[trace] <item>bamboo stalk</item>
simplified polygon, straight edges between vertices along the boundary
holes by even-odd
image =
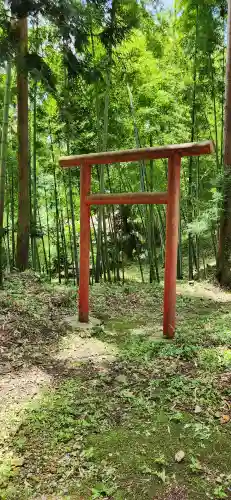
[[[26,17],[18,20],[19,48],[17,62],[17,82],[18,104],[18,170],[19,178],[18,201],[18,217],[17,240],[16,265],[20,271],[24,271],[28,266],[29,249],[30,217],[29,181],[29,177],[28,126],[28,76],[22,69],[24,58],[28,51],[28,25]]]
[[[104,257],[105,255],[105,262],[104,264],[107,270],[108,280],[111,281],[110,271],[109,266],[108,260],[107,243],[107,236],[105,216],[105,210],[103,206],[99,208],[98,222],[97,243],[96,270],[95,281],[99,282],[101,266],[101,254],[102,232],[102,227],[103,227],[105,250]],[[109,94],[111,82],[110,77],[110,66],[107,71],[106,80],[105,105],[104,103],[104,119],[103,142],[103,150],[107,150],[108,128],[108,121],[109,99]],[[101,164],[100,169],[100,193],[104,193],[105,185],[104,175],[105,171],[105,166]]]
[[[193,96],[192,100],[191,121],[191,142],[193,142],[195,137],[196,115],[196,97],[197,75],[197,64],[198,42],[198,13],[199,15],[198,3],[196,6],[196,23],[195,42],[195,46],[193,68]],[[193,158],[191,157],[189,158],[188,177],[188,222],[192,224],[193,216],[193,207],[192,203],[193,197]],[[193,239],[191,231],[189,231],[188,238],[188,258],[189,276],[189,280],[193,280]]]
[[[0,287],[4,286],[3,285],[3,247],[4,229],[3,225],[4,213],[5,183],[6,171],[7,145],[8,124],[9,118],[10,94],[11,78],[11,65],[9,61],[7,64],[6,75],[5,92],[4,96],[3,117],[2,134],[1,138],[0,151]]]
[[[49,216],[48,205],[47,196],[47,192],[45,186],[44,189],[45,202],[46,214],[47,231],[48,247],[48,260],[49,278],[51,282],[51,255],[50,238],[50,233]]]
[[[63,213],[62,207],[60,205],[60,221],[59,219],[60,225],[60,232],[61,236],[63,253],[64,261],[64,267],[65,283],[67,284],[69,279],[68,274],[68,257],[67,246],[66,242],[65,229]]]
[[[38,216],[39,224],[41,235],[43,251],[45,267],[47,276],[49,274],[48,271],[48,263],[47,258],[45,245],[43,231],[41,220],[39,209],[40,208],[37,208],[38,212]],[[37,246],[36,244],[36,248],[37,250]]]
[[[60,248],[59,229],[59,210],[58,201],[57,184],[55,167],[54,165],[53,180],[54,178],[54,185],[55,205],[55,215],[56,235],[56,244],[57,258],[58,272],[58,276],[59,282],[61,285],[61,276],[60,257]]]
[[[223,159],[224,153],[223,149],[224,145],[224,100],[225,94],[223,88],[222,89],[221,110],[221,129],[220,150],[220,164],[222,167],[223,163]],[[225,17],[224,15],[223,22],[223,38],[222,59],[222,81],[224,85],[225,79],[225,63],[226,43],[225,41],[226,37],[226,28]]]
[[[14,202],[14,178],[13,169],[13,165],[11,162],[11,234],[12,254],[11,271],[15,266],[15,221]]]
[[[32,220],[32,226],[34,234],[33,234],[31,239],[32,241],[32,257],[33,267],[36,271],[36,263],[37,249],[36,251],[37,241],[36,233],[37,229],[37,158],[36,151],[37,129],[37,86],[36,82],[34,86],[33,105],[33,140],[32,163],[32,197],[29,198],[33,200],[31,204]]]
[[[213,108],[214,114],[214,121],[215,141],[215,147],[216,161],[217,171],[218,173],[220,169],[219,158],[219,154],[218,135],[217,119],[216,102],[216,95],[214,81],[214,68],[212,63],[211,54],[209,58],[211,75],[212,91]]]
[[[69,213],[68,198],[67,193],[67,189],[64,172],[63,173],[63,180],[65,199],[66,209],[66,213],[68,228],[69,242],[71,254],[71,258],[72,272],[74,276],[76,276],[75,271],[74,255],[74,251],[72,242],[73,234],[71,231],[70,217]],[[74,285],[76,282],[76,277],[74,280]]]
[[[150,277],[152,280],[152,273],[155,266],[154,261],[155,263],[155,256],[152,251],[152,230],[147,206],[145,205],[142,210],[144,218],[145,224],[144,223],[146,238],[146,244],[148,253],[150,270]],[[137,148],[141,148],[141,146],[138,129],[136,122],[135,111],[133,101],[132,93],[129,85],[127,83],[127,87],[129,96],[130,107],[133,120],[134,132],[135,140]],[[147,181],[146,167],[144,160],[140,160],[140,184],[142,192],[146,191]]]
[[[155,232],[155,223],[154,210],[154,206],[150,204],[150,217],[151,237],[151,245],[153,249],[154,255],[155,276],[158,283],[160,282],[159,272],[158,263],[157,250]],[[154,161],[150,159],[150,191],[153,191],[154,187]],[[150,137],[150,147],[152,147],[152,137]],[[150,282],[152,277],[151,276],[151,270],[150,273]]]
[[[75,213],[73,197],[72,186],[72,178],[70,168],[69,170],[68,181],[69,191],[69,195],[71,214],[72,227],[73,239],[73,245],[74,259],[76,278],[76,282],[78,286],[79,284],[79,263],[78,256],[77,239],[75,223]]]
[[[11,260],[10,241],[10,229],[9,231],[10,223],[9,225],[10,219],[10,200],[9,177],[9,173],[8,175],[6,171],[6,191],[7,195],[6,212],[6,242],[7,250],[6,254],[7,258],[7,263],[8,271],[12,270],[11,269]]]

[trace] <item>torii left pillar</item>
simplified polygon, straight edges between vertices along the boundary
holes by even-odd
[[[90,206],[86,202],[86,197],[90,194],[91,180],[91,165],[85,164],[80,167],[80,270],[79,293],[79,322],[88,322],[89,318],[89,290],[90,268],[89,264],[90,248]]]

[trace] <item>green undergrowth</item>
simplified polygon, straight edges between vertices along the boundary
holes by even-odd
[[[92,330],[92,342],[96,339],[118,345],[118,358],[109,364],[95,366],[91,363],[80,363],[77,371],[54,371],[50,386],[29,403],[19,426],[6,441],[0,460],[0,496],[3,500],[36,498],[57,499],[61,498],[82,500],[101,498],[116,499],[190,500],[231,498],[231,459],[230,448],[231,386],[231,339],[230,302],[214,302],[204,297],[202,285],[202,297],[192,297],[182,293],[177,299],[178,328],[176,338],[172,341],[162,339],[161,332],[163,287],[144,285],[102,285],[94,286],[91,292],[91,312],[102,319],[102,325]],[[30,318],[37,314],[36,297],[40,293],[40,322],[37,326],[40,336],[49,307],[48,302],[49,285],[35,282],[36,293],[24,287],[25,300],[23,317]],[[57,290],[51,289],[51,309],[58,326],[58,318],[75,311],[75,298],[72,290],[64,287],[60,296]],[[9,312],[13,309],[15,302],[15,288],[12,284],[12,291],[7,291]],[[42,364],[44,371],[50,369],[50,362]],[[17,291],[17,300],[24,301]],[[51,347],[55,349],[55,336]],[[46,302],[43,306],[42,292]]]

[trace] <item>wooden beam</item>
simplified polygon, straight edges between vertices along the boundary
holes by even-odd
[[[83,165],[92,165],[107,164],[123,162],[128,162],[139,161],[145,159],[152,159],[169,158],[176,154],[180,155],[181,157],[190,156],[197,156],[205,154],[210,154],[214,152],[214,145],[212,141],[204,141],[206,142],[181,144],[156,147],[145,148],[126,150],[105,152],[82,155],[63,157],[60,158],[59,162],[61,166],[65,168]]]
[[[86,205],[107,205],[116,204],[120,205],[125,204],[168,204],[168,196],[167,192],[160,193],[150,192],[142,192],[138,193],[128,192],[129,193],[107,194],[102,194],[102,193],[90,195],[85,198]]]

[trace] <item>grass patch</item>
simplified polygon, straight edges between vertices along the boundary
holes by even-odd
[[[99,498],[103,497],[124,498],[151,498],[173,483],[184,484],[189,492],[189,498],[205,498],[206,492],[212,494],[221,474],[223,486],[228,481],[231,459],[226,444],[228,436],[226,428],[219,430],[214,420],[204,422],[204,417],[195,417],[184,411],[180,412],[167,406],[165,410],[159,411],[159,397],[156,392],[159,388],[152,382],[153,393],[146,392],[143,383],[137,388],[131,387],[131,383],[118,381],[114,371],[109,375],[88,380],[75,379],[69,380],[45,394],[42,400],[32,405],[28,411],[26,420],[14,438],[14,451],[17,458],[16,466],[5,459],[2,464],[1,487],[1,498],[28,498],[36,494],[61,496],[68,495],[75,498]],[[165,398],[160,401],[173,403],[176,394],[182,396],[182,384],[177,380],[165,387]],[[182,449],[186,455],[182,463],[175,462],[175,454]],[[187,387],[188,391],[184,394],[187,401],[192,388]]]
[[[51,386],[29,405],[17,430],[13,431],[0,457],[0,496],[3,500],[39,498],[91,499],[104,498],[119,500],[126,498],[161,500],[171,499],[184,500],[230,498],[231,478],[231,457],[229,447],[231,408],[231,346],[230,315],[227,304],[196,297],[178,296],[177,307],[179,322],[175,341],[160,340],[157,334],[160,330],[162,315],[162,288],[155,285],[99,285],[91,289],[92,312],[104,321],[103,325],[94,329],[91,334],[105,341],[117,344],[119,351],[118,359],[106,367],[84,363],[70,373],[56,366],[57,360],[52,359],[52,351],[57,352],[59,337],[65,334],[59,325],[63,316],[75,313],[75,301],[73,290],[67,288],[57,289],[23,275],[22,279],[17,277],[0,298],[4,313],[11,315],[13,327],[18,326],[18,333],[7,345],[7,353],[16,355],[12,341],[15,337],[24,364],[38,363],[53,376]],[[176,456],[179,451],[183,457],[178,463]],[[35,347],[37,358],[32,352]]]

